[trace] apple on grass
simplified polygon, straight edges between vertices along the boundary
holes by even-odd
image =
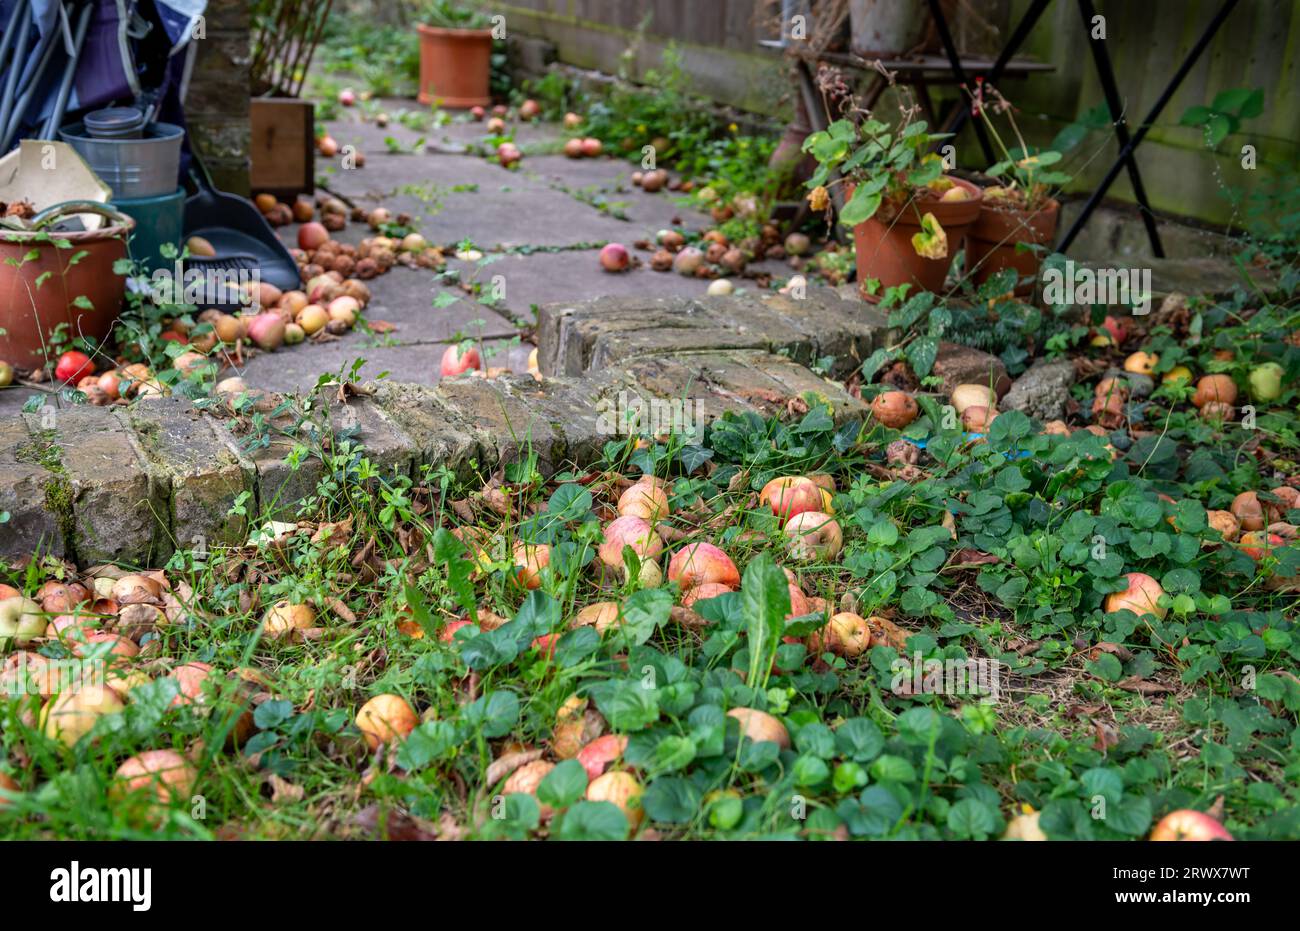
[[[1218,820],[1206,813],[1189,809],[1175,810],[1163,818],[1152,831],[1149,839],[1153,841],[1230,841],[1234,838]]]

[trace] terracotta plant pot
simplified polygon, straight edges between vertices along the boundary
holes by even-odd
[[[967,190],[971,197],[964,201],[940,201],[938,197],[914,200],[895,217],[885,216],[883,210],[867,221],[854,227],[855,258],[860,295],[866,300],[876,302],[883,298],[885,289],[907,283],[913,284],[912,293],[921,290],[940,292],[952,258],[962,250],[967,232],[981,212],[981,191],[975,184],[953,177],[953,183]],[[927,213],[932,213],[947,235],[948,255],[941,259],[930,259],[917,254],[911,240],[921,230],[921,218]],[[875,294],[868,294],[863,287],[867,279],[878,279],[882,285]]]
[[[1034,213],[984,201],[978,218],[969,231],[967,242],[967,267],[973,273],[976,284],[981,284],[994,274],[1005,269],[1014,269],[1020,280],[1014,293],[1022,295],[1032,292],[1034,284],[1033,279],[1038,273],[1043,258],[1038,252],[1017,250],[1016,243],[1047,246],[1054,240],[1059,218],[1059,203],[1054,199]]]
[[[439,101],[441,106],[453,109],[464,109],[490,105],[490,61],[493,41],[491,29],[446,29],[417,24],[420,44],[420,73],[418,101],[427,105]]]
[[[87,232],[0,231],[0,358],[20,369],[34,369],[43,365],[51,334],[63,322],[70,336],[83,336],[98,342],[106,338],[121,311],[126,279],[112,270],[116,260],[127,258],[127,240],[135,221],[113,210],[111,220],[98,230]],[[57,247],[52,240],[66,244]]]

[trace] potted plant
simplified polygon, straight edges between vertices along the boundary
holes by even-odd
[[[422,6],[417,29],[420,42],[420,74],[418,100],[423,104],[438,103],[446,108],[463,109],[490,105],[490,76],[493,36],[490,17],[475,5],[455,0],[427,0]]]
[[[20,213],[0,219],[0,341],[0,359],[22,369],[40,368],[48,356],[54,332],[60,327],[96,342],[107,337],[121,311],[126,281],[114,271],[114,264],[127,256],[127,241],[136,222],[114,208],[95,202],[76,201],[59,204],[31,217]],[[75,215],[94,213],[106,218],[106,222],[94,231],[53,231],[53,224]]]
[[[1029,294],[1041,265],[1043,248],[1054,239],[1059,218],[1059,203],[1052,195],[1052,190],[1071,181],[1071,175],[1051,168],[1063,157],[1059,152],[1048,150],[1033,152],[1026,144],[1015,122],[1012,106],[994,87],[977,78],[972,107],[976,115],[983,120],[1004,157],[985,172],[1002,183],[984,188],[981,211],[968,236],[967,265],[978,285],[1003,269],[1013,269],[1018,277],[1017,294]],[[1008,150],[990,117],[989,110],[1005,115],[1019,144],[1014,150]]]
[[[961,250],[966,231],[979,215],[981,192],[975,184],[945,175],[943,159],[927,150],[942,137],[928,132],[926,122],[916,119],[917,106],[904,106],[898,126],[879,121],[848,96],[843,103],[844,116],[806,139],[803,149],[815,158],[819,166],[807,184],[812,190],[808,198],[814,210],[829,208],[831,189],[841,184],[847,201],[839,211],[839,222],[853,229],[859,292],[867,301],[879,301],[887,289],[905,285],[928,291],[940,291],[953,256]]]

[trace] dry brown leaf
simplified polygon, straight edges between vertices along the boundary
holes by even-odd
[[[331,597],[325,601],[325,605],[337,616],[344,621],[351,624],[356,623],[357,619],[356,615],[347,606],[342,600],[336,597]]]
[[[1130,676],[1116,683],[1119,688],[1146,696],[1170,693],[1176,692],[1175,688],[1147,680],[1142,679],[1137,676]]]
[[[521,766],[539,759],[543,756],[543,750],[537,749],[527,751],[507,753],[502,756],[489,765],[486,774],[486,785],[493,786],[508,776]]]
[[[292,783],[276,774],[268,774],[268,782],[272,789],[272,804],[291,804],[302,800],[306,794],[303,787]]]
[[[887,618],[873,615],[867,619],[870,630],[873,644],[877,642],[883,642],[901,652],[906,650],[906,641],[910,634],[905,630]]]

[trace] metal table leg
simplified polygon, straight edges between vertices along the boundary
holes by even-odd
[[[932,16],[954,73],[961,87],[967,87],[966,74],[943,13],[940,0],[928,0]],[[995,160],[995,155],[982,124],[976,121],[975,127],[979,142],[988,163],[992,164]]]
[[[1034,0],[1021,18],[986,78],[987,81],[996,85],[1007,65],[1023,43],[1052,0]],[[942,131],[954,135],[962,129],[971,115],[969,106],[959,106],[947,122]]]
[[[1136,160],[1130,145],[1130,136],[1122,102],[1104,38],[1099,39],[1091,35],[1091,25],[1097,12],[1092,0],[1078,0],[1079,9],[1089,41],[1097,72],[1109,110],[1121,154],[1120,159],[1126,167],[1154,256],[1163,259],[1164,253],[1155,221]]]
[[[1118,175],[1121,168],[1141,143],[1152,126],[1239,0],[1224,0],[1223,4],[1182,63],[1152,108],[1126,145],[1122,149],[1102,181],[1091,194],[1080,214],[1056,246],[1055,251],[1063,253],[1067,250]]]

